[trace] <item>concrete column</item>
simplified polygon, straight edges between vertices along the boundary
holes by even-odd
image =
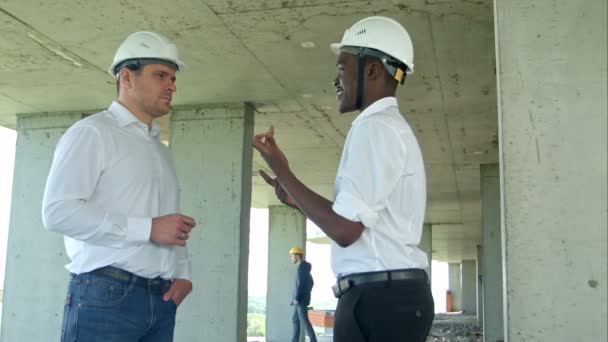
[[[3,302],[2,327],[0,340],[4,342],[19,341],[59,341],[61,333],[61,325],[69,275],[64,266],[70,261],[65,255],[62,235],[46,232],[42,224],[41,211],[42,198],[55,147],[60,138],[69,126],[83,117],[79,112],[65,114],[50,114],[18,115],[17,120],[17,137],[12,196],[11,215],[9,227]]]
[[[424,224],[422,234],[421,240],[419,246],[420,249],[427,254],[428,266],[425,270],[426,271],[430,281],[432,281],[432,224]]]
[[[462,311],[468,315],[476,315],[477,306],[476,275],[476,260],[463,260],[462,263],[461,273],[462,295]]]
[[[607,2],[591,0],[576,1],[564,0],[545,1],[495,0],[495,9],[499,111],[499,125],[502,198],[505,289],[505,334],[508,341],[607,341],[607,206],[607,83]]]
[[[291,247],[298,246],[305,248],[306,234],[306,219],[300,212],[287,206],[269,206],[269,215],[268,268],[266,306],[266,342],[282,342],[291,340],[293,307],[289,305],[293,293],[296,265],[291,263],[288,253]],[[301,329],[302,334],[305,329]]]
[[[461,275],[461,263],[448,263],[449,285],[449,289],[451,293],[452,303],[452,312],[454,312],[462,310],[462,298]]]
[[[241,342],[246,340],[247,278],[252,159],[253,111],[247,104],[176,109],[171,116],[170,147],[173,152],[182,195],[182,213],[195,217],[197,224],[189,241],[189,251],[192,262],[192,277],[194,290],[178,310],[175,334],[175,341]]]
[[[482,256],[483,250],[481,245],[477,245],[477,252],[476,275],[477,299],[477,309],[476,313],[477,315],[477,321],[479,326],[483,326],[483,258]]]
[[[482,223],[482,248],[483,270],[483,300],[484,304],[483,319],[484,342],[495,342],[504,339],[503,326],[503,288],[500,222],[500,195],[499,172],[498,164],[480,165],[481,191]]]

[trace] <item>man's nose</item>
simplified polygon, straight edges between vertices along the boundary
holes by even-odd
[[[167,89],[171,91],[172,93],[176,91],[176,86],[175,82],[171,82],[168,87]]]

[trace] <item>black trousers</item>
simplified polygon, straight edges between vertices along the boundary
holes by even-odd
[[[434,316],[434,302],[428,281],[418,279],[416,280],[392,280],[358,285],[351,288],[339,298],[335,316],[334,337],[333,342],[424,342],[430,330]]]

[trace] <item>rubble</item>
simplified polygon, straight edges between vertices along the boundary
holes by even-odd
[[[477,317],[460,313],[438,313],[435,317],[427,342],[482,342],[482,332],[477,322]]]

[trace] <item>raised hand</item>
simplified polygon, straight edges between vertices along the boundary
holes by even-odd
[[[271,126],[267,132],[260,134],[254,136],[253,143],[253,147],[260,152],[261,155],[273,172],[279,177],[289,171],[288,160],[278,146],[274,138],[274,127]]]
[[[270,177],[269,175],[262,170],[259,171],[260,174],[266,182],[268,184],[274,188],[276,197],[283,203],[294,208],[298,209],[296,202],[293,199],[284,189],[279,183],[278,179]]]

